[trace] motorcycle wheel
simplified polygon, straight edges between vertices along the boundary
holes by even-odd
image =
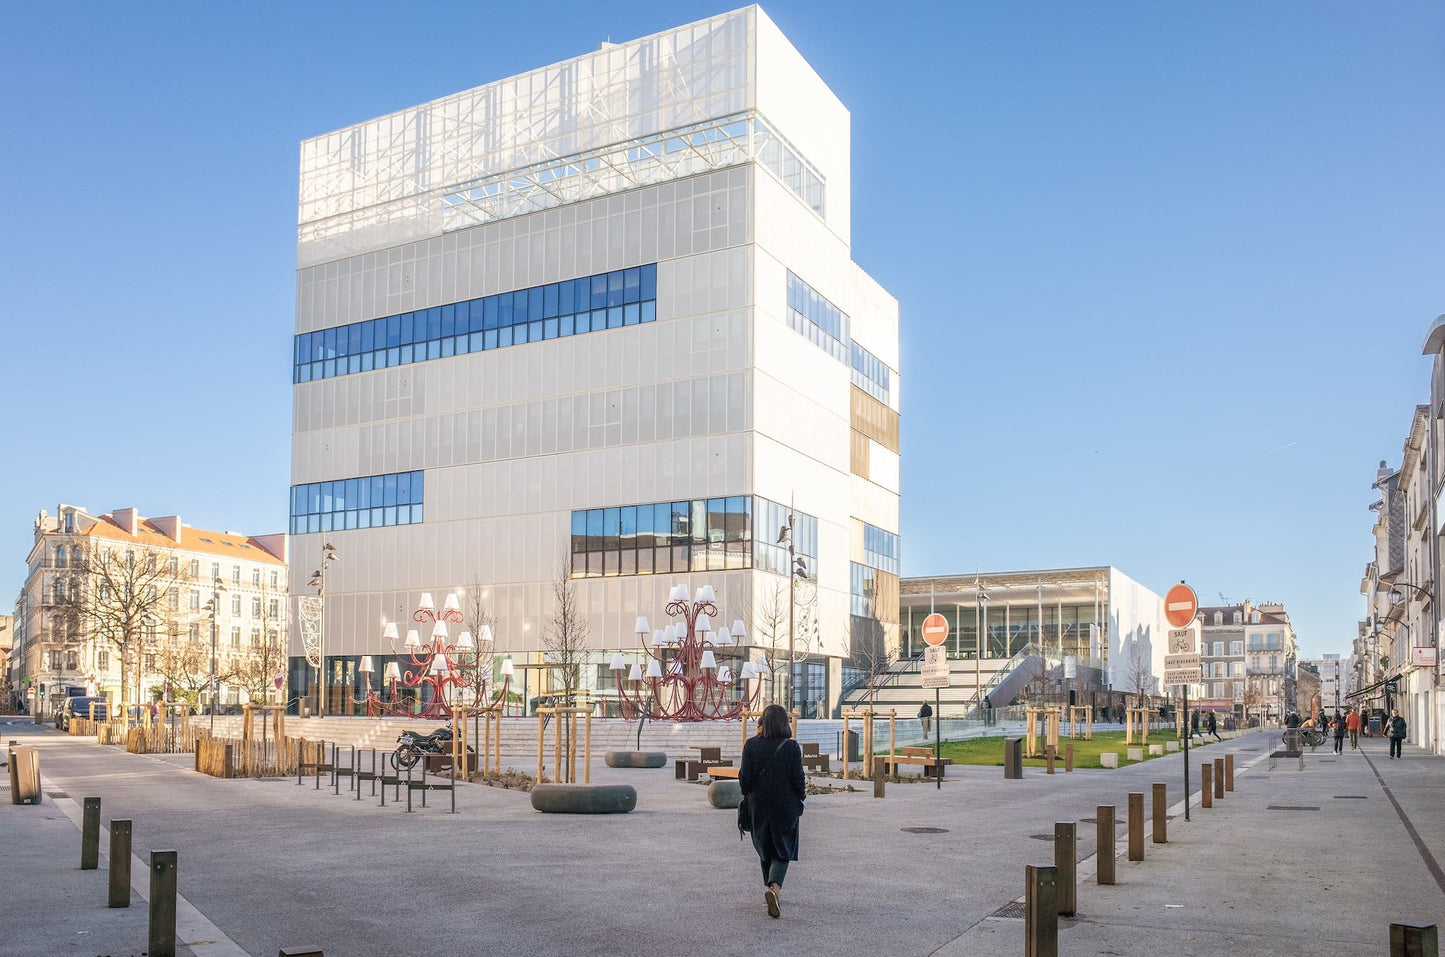
[[[408,770],[415,766],[419,759],[419,753],[410,746],[401,746],[392,754],[392,760],[395,767],[399,770]]]

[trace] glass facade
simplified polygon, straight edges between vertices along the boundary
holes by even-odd
[[[293,382],[303,382],[457,355],[655,321],[656,264],[650,264],[301,334],[294,337]]]
[[[418,471],[337,480],[291,486],[291,535],[338,530],[416,524],[423,521],[424,472]]]
[[[852,371],[851,375],[852,383],[885,404],[890,404],[890,392],[891,372],[888,366],[854,341],[851,346]]]
[[[850,609],[852,616],[875,617],[876,569],[863,564],[850,563]]]
[[[865,564],[879,570],[898,575],[900,570],[900,540],[898,535],[864,522],[864,538]]]
[[[580,510],[572,512],[571,532],[572,576],[576,578],[755,568],[786,574],[787,546],[774,544],[772,530],[775,521],[786,525],[786,510],[764,499],[751,496],[730,496],[716,498]],[[811,558],[816,556],[817,522],[814,517],[797,514],[798,554]],[[759,535],[754,535],[754,516],[765,522]]]
[[[782,575],[789,575],[789,557],[786,543],[779,543],[781,529],[788,524],[789,507],[755,496],[756,527],[760,530],[754,545],[756,568]],[[794,510],[794,553],[805,558],[809,576],[817,576],[816,561],[818,553],[818,523],[816,517]]]
[[[804,336],[841,362],[849,363],[849,321],[847,316],[790,271],[788,275],[788,322],[790,327]]]

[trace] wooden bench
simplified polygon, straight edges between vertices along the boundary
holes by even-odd
[[[945,758],[935,759],[932,749],[924,747],[906,747],[901,749],[901,754],[885,756],[890,773],[896,773],[898,764],[918,765],[927,769],[934,769],[938,777],[943,777],[945,773],[944,768],[951,764],[951,759]]]
[[[697,759],[675,759],[675,779],[695,782],[702,771],[709,766],[726,767],[732,765],[733,761],[720,759],[709,761]]]
[[[711,765],[704,768],[703,773],[707,774],[712,780],[725,779],[738,779],[740,769],[732,766],[730,761],[726,764],[722,765]]]

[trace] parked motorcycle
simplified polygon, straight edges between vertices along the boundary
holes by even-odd
[[[416,732],[404,731],[398,737],[398,746],[391,756],[392,765],[399,770],[407,770],[414,767],[423,755],[445,755],[449,757],[452,753],[453,739],[451,728],[444,726],[424,736]],[[475,750],[468,745],[467,751],[472,754]]]

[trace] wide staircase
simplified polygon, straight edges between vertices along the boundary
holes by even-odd
[[[934,707],[939,718],[980,718],[984,697],[996,709],[1007,707],[1026,686],[1040,674],[1043,663],[1031,644],[1009,658],[950,659],[950,685],[943,689],[927,689],[922,686],[921,657],[895,662],[886,673],[874,677],[872,681],[847,690],[843,697],[844,707],[857,708],[870,705],[878,711],[897,710],[899,716],[915,716],[924,701]]]

